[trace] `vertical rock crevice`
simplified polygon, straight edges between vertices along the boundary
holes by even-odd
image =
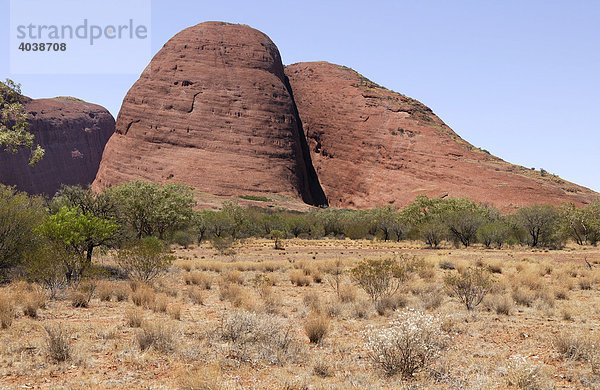
[[[298,128],[298,135],[302,159],[301,163],[304,165],[306,174],[305,187],[305,193],[303,193],[304,202],[312,205],[321,207],[328,206],[328,199],[321,185],[315,169],[313,165],[301,118],[295,101],[293,92],[288,77],[285,75],[283,80],[291,99],[293,112]]]

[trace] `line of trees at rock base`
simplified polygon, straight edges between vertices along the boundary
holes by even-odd
[[[508,215],[503,215],[496,208],[460,198],[431,199],[425,196],[418,196],[415,201],[401,210],[389,206],[365,210],[317,209],[304,213],[286,210],[254,207],[245,208],[234,202],[226,202],[221,210],[196,210],[192,187],[174,183],[162,185],[137,181],[113,187],[99,194],[82,187],[64,187],[50,200],[18,192],[12,187],[0,186],[0,270],[3,275],[20,274],[36,279],[54,280],[59,272],[67,280],[77,280],[93,270],[92,256],[96,249],[118,248],[117,259],[124,268],[130,266],[148,277],[155,271],[153,265],[169,263],[168,243],[176,243],[184,246],[210,240],[217,251],[224,251],[233,241],[250,237],[267,237],[274,240],[276,248],[282,248],[285,238],[317,239],[322,237],[391,241],[422,240],[427,247],[436,248],[443,244],[468,247],[477,243],[490,249],[516,245],[560,249],[570,240],[580,245],[597,245],[600,240],[600,200],[581,208],[568,204],[558,207],[539,205],[523,207]],[[128,263],[132,258],[138,259],[137,265]]]

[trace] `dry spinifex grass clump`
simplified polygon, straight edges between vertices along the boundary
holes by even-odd
[[[289,277],[291,282],[295,285],[300,287],[305,286],[309,286],[311,282],[311,277],[307,275],[301,270],[291,270],[289,273]]]
[[[14,305],[11,299],[7,295],[2,295],[0,298],[0,326],[3,330],[11,326],[15,316],[15,310]]]
[[[56,325],[45,325],[44,328],[46,332],[46,345],[49,358],[56,362],[63,362],[71,359],[72,355],[72,350],[70,344],[70,332],[61,324]]]
[[[149,322],[147,321],[143,323],[141,328],[136,335],[137,344],[141,351],[145,351],[152,347],[159,352],[167,354],[173,352],[177,347],[177,341],[175,335],[175,333],[169,324],[162,322]]]
[[[304,325],[305,332],[308,337],[310,342],[316,344],[320,344],[328,333],[330,326],[330,320],[326,316],[318,314],[320,315],[313,315],[307,319]]]
[[[132,300],[135,305],[147,308],[151,308],[154,306],[155,298],[155,294],[154,290],[151,286],[145,285],[140,285],[132,288],[133,292],[131,296]]]
[[[211,289],[213,281],[211,277],[203,272],[197,271],[192,271],[194,272],[189,272],[184,275],[184,282],[189,285],[196,285],[202,288],[207,290]]]

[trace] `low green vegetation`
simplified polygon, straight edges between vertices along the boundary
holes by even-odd
[[[269,198],[264,196],[248,195],[243,195],[239,197],[242,199],[255,201],[266,202],[270,202],[273,200]]]
[[[580,245],[597,245],[600,240],[600,200],[580,209],[570,204],[559,207],[536,205],[519,209],[512,214],[504,215],[492,206],[478,204],[470,200],[452,198],[436,199],[420,196],[403,210],[387,207],[363,210],[317,209],[304,213],[286,210],[241,206],[235,202],[226,202],[220,210],[195,210],[192,188],[179,184],[159,184],[137,181],[110,188],[102,194],[80,187],[63,187],[51,201],[21,193],[10,187],[0,186],[0,270],[3,275],[19,275],[53,289],[95,275],[93,256],[96,248],[117,250],[119,262],[131,277],[144,280],[152,278],[166,268],[170,262],[168,243],[177,243],[185,247],[208,240],[220,254],[235,253],[233,246],[237,240],[252,237],[271,238],[276,249],[284,249],[287,238],[321,239],[325,237],[390,241],[420,240],[430,248],[450,245],[468,247],[478,243],[488,248],[501,248],[519,245],[541,248],[558,249],[570,240]],[[375,264],[365,265],[364,272],[370,272]]]

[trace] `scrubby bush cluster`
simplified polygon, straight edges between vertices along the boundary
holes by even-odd
[[[221,242],[227,238],[233,241],[245,237],[264,237],[273,239],[276,248],[282,248],[284,238],[320,238],[327,237],[356,239],[405,240],[420,240],[435,249],[445,242],[466,247],[479,243],[488,248],[501,248],[506,245],[527,245],[531,247],[560,248],[570,239],[579,244],[596,245],[600,239],[600,200],[583,208],[577,208],[572,204],[559,207],[540,205],[520,208],[511,214],[503,215],[494,206],[480,205],[470,200],[457,198],[432,199],[420,195],[413,203],[400,210],[388,206],[367,210],[319,209],[306,213],[250,207],[244,208],[234,202],[227,202],[220,211],[208,210],[195,211],[186,230],[185,237],[195,236],[198,242],[211,239],[220,252]]]
[[[600,200],[580,209],[571,204],[559,208],[543,205],[520,208],[510,215],[503,215],[495,208],[463,199],[431,199],[422,195],[402,210],[386,207],[364,210],[317,209],[306,213],[251,207],[245,208],[234,202],[226,202],[220,210],[194,210],[193,190],[189,187],[174,183],[164,185],[135,181],[110,188],[101,194],[78,186],[62,188],[53,199],[48,200],[18,192],[10,187],[0,186],[0,273],[5,276],[17,274],[44,285],[52,292],[66,285],[97,276],[99,270],[92,261],[96,248],[118,248],[117,262],[131,277],[143,280],[152,279],[170,265],[168,243],[174,242],[187,247],[195,242],[210,240],[214,248],[223,255],[234,254],[235,240],[251,237],[265,237],[273,239],[275,248],[283,250],[285,238],[337,238],[394,240],[419,239],[431,247],[438,247],[444,242],[467,247],[479,242],[489,248],[520,244],[534,247],[561,248],[569,238],[580,245],[596,245],[600,239]],[[298,276],[291,275],[300,284],[311,283]]]
[[[411,378],[419,371],[427,368],[440,353],[444,349],[446,341],[438,319],[431,315],[413,310],[406,310],[398,314],[396,318],[391,321],[388,326],[382,329],[372,329],[365,333],[367,351],[371,360],[384,371],[386,375],[391,376],[399,374],[406,378]]]

